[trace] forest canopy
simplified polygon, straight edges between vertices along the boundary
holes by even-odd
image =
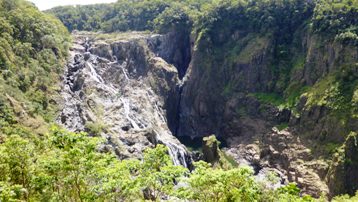
[[[59,75],[62,71],[64,62],[67,55],[70,43],[69,33],[60,21],[53,16],[42,13],[31,3],[20,0],[0,0],[0,99],[0,110],[1,114],[7,114],[4,112],[6,103],[12,99],[26,103],[26,107],[28,112],[33,115],[41,115],[48,119],[50,115],[49,111],[53,110],[49,99],[54,95],[56,83],[59,79]]]
[[[264,185],[255,181],[252,170],[244,167],[225,170],[218,168],[212,168],[209,164],[202,161],[195,163],[196,169],[192,172],[181,166],[174,166],[165,146],[159,145],[154,149],[149,149],[145,151],[142,161],[136,159],[118,160],[113,153],[98,152],[98,148],[103,141],[99,138],[89,137],[84,133],[76,133],[68,132],[54,125],[50,132],[42,137],[35,136],[28,132],[16,134],[12,133],[3,138],[0,147],[0,201],[68,201],[72,200],[85,201],[113,201],[147,199],[154,200],[169,199],[209,201],[278,201],[315,201],[310,196],[300,197],[300,191],[293,183],[276,190],[267,189]]]
[[[312,1],[290,0],[271,0],[259,1],[237,0],[230,1],[226,0],[205,0],[195,1],[191,0],[175,1],[153,0],[131,1],[119,0],[115,3],[73,7],[71,6],[54,8],[48,11],[58,17],[66,26],[71,31],[75,30],[98,31],[112,32],[119,31],[135,30],[139,31],[148,30],[160,30],[164,23],[174,25],[179,23],[183,23],[189,26],[194,23],[196,29],[208,29],[208,25],[212,25],[223,17],[223,11],[232,18],[236,20],[233,28],[238,28],[241,26],[248,26],[254,29],[265,31],[275,29],[284,32],[292,31],[293,27],[299,23],[302,18],[307,19],[307,23],[312,25],[312,29],[319,32],[331,34],[341,40],[356,43],[358,31],[357,24],[358,6],[358,2],[354,0],[330,0],[324,1],[316,0]]]

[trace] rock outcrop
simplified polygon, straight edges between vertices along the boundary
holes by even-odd
[[[171,133],[167,125],[166,110],[169,100],[177,95],[178,81],[178,73],[176,67],[168,63],[149,48],[148,44],[153,49],[160,51],[165,45],[161,43],[161,47],[155,47],[154,41],[160,41],[167,36],[153,35],[133,32],[134,33],[124,33],[101,40],[95,33],[74,33],[74,39],[75,43],[71,52],[71,57],[65,73],[62,93],[63,97],[63,108],[58,121],[71,131],[87,131],[89,135],[100,136],[107,139],[107,143],[101,148],[105,150],[114,150],[120,159],[132,157],[141,158],[142,151],[159,143],[167,146],[175,164],[186,166],[190,163],[190,157],[186,149]],[[169,41],[163,39],[163,43]],[[172,44],[170,47],[175,48]]]
[[[350,194],[354,195],[358,187],[357,179],[358,175],[357,173],[358,167],[358,144],[357,139],[358,137],[356,132],[352,132],[347,138],[344,144],[339,148],[337,153],[334,156],[331,163],[330,168],[326,177],[326,180],[329,186],[333,189],[332,193],[342,193],[347,192]]]
[[[214,164],[218,162],[219,162],[220,158],[219,152],[219,141],[214,137],[216,136],[212,135],[211,136],[203,138],[203,148],[202,146],[203,153],[203,157],[204,161]]]

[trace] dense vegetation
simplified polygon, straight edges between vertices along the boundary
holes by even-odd
[[[250,27],[256,30],[276,30],[281,33],[288,33],[301,23],[302,19],[307,19],[312,16],[313,29],[318,32],[326,32],[337,35],[337,38],[344,40],[349,40],[353,43],[356,43],[358,31],[357,30],[357,17],[358,8],[357,1],[351,0],[306,1],[291,0],[261,1],[256,1],[236,0],[232,1],[218,0],[208,0],[194,1],[190,0],[178,1],[149,0],[139,1],[132,1],[120,0],[112,4],[102,4],[86,6],[69,7],[58,7],[47,11],[57,16],[66,26],[70,31],[75,30],[99,31],[100,30],[108,32],[119,31],[136,30],[140,31],[147,30],[154,30],[161,27],[159,22],[165,22],[174,24],[195,22],[198,29],[209,29],[222,19],[226,17],[221,14],[229,15],[236,20],[234,24],[221,24],[221,26],[229,28],[241,26]]]
[[[314,201],[310,196],[300,198],[298,189],[293,183],[273,191],[254,181],[253,171],[247,168],[237,168],[229,170],[225,170],[218,168],[211,168],[209,164],[204,162],[196,162],[196,169],[190,173],[186,168],[179,166],[174,166],[168,154],[166,147],[159,145],[154,149],[148,149],[145,153],[142,161],[134,159],[120,161],[111,153],[98,153],[98,147],[102,141],[98,138],[89,137],[84,133],[71,133],[53,126],[50,133],[40,137],[27,132],[9,135],[3,138],[0,147],[0,201],[14,201],[18,200],[33,201],[111,201],[147,199],[153,200],[168,199],[192,199],[202,201],[302,201]]]
[[[209,164],[202,161],[195,163],[196,169],[191,172],[182,166],[174,166],[167,152],[167,148],[160,144],[154,149],[147,149],[142,160],[133,159],[125,160],[118,160],[112,152],[102,153],[97,150],[104,141],[99,138],[89,137],[84,133],[76,133],[68,132],[53,125],[49,134],[42,136],[34,135],[27,130],[2,137],[2,144],[0,144],[0,201],[7,201],[113,201],[147,199],[153,200],[170,199],[209,201],[261,201],[265,202],[288,201],[296,202],[324,201],[323,199],[316,200],[309,196],[300,197],[300,191],[293,183],[275,190],[265,187],[265,182],[257,182],[254,178],[252,169],[243,167],[226,170],[219,168],[212,168]],[[349,201],[349,196],[336,197],[336,201]],[[276,178],[266,178],[267,182],[273,182]]]
[[[316,6],[315,10],[313,26],[314,26],[315,30],[326,33],[335,35],[337,39],[341,41],[346,42],[353,44],[358,45],[358,26],[357,28],[358,21],[357,17],[358,7],[358,2],[354,0],[330,0],[328,1],[322,1]]]
[[[0,128],[2,127],[4,115],[6,117],[6,105],[10,104],[16,109],[17,113],[23,113],[20,111],[25,110],[28,115],[32,117],[39,115],[50,121],[54,106],[49,101],[54,98],[56,88],[58,88],[56,81],[59,81],[59,73],[62,73],[63,63],[69,47],[69,35],[67,30],[56,18],[44,14],[31,4],[18,0],[0,0],[0,101],[0,107],[1,117]],[[35,123],[27,123],[30,125]]]

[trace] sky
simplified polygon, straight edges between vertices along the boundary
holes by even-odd
[[[83,5],[101,3],[106,3],[115,2],[118,0],[28,0],[34,3],[40,10],[44,10],[52,8],[56,6],[69,5],[79,5],[79,4]]]

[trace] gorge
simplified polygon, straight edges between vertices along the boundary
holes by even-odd
[[[239,163],[254,167],[257,173],[268,169],[280,177],[283,183],[296,182],[303,192],[318,197],[320,193],[330,194],[335,191],[336,185],[330,186],[328,175],[334,169],[318,150],[312,153],[316,145],[302,135],[311,136],[318,133],[333,133],[329,130],[341,130],[336,123],[334,128],[330,128],[331,122],[322,121],[324,110],[316,112],[304,107],[306,98],[304,94],[299,101],[303,107],[295,113],[303,113],[299,119],[292,109],[279,107],[262,101],[254,93],[261,91],[265,84],[259,82],[275,78],[265,69],[270,58],[270,38],[266,38],[266,43],[256,47],[255,53],[245,47],[240,54],[254,54],[250,60],[238,60],[237,67],[224,82],[226,65],[221,73],[214,69],[207,69],[209,75],[203,74],[200,64],[205,57],[198,47],[191,47],[190,40],[182,43],[182,39],[191,37],[174,32],[161,35],[141,32],[129,32],[113,34],[102,34],[86,32],[74,32],[75,43],[72,49],[70,62],[66,71],[63,92],[64,106],[59,119],[61,124],[73,131],[87,131],[90,136],[103,136],[108,141],[101,149],[112,150],[122,159],[135,157],[140,158],[145,149],[159,143],[166,145],[175,165],[191,166],[191,156],[187,149],[174,137],[188,136],[193,139],[202,136],[215,134],[225,141],[223,150]],[[234,92],[230,95],[223,94],[228,85],[239,85]],[[314,55],[307,55],[305,61],[317,60],[315,64],[324,62]],[[251,43],[257,43],[260,39],[250,36],[246,46],[251,47]],[[345,51],[339,48],[336,50],[328,44],[329,54]],[[315,128],[307,128],[312,120],[312,112],[316,118]],[[347,53],[352,54],[356,59],[358,53],[346,48]],[[179,64],[187,64],[192,59],[186,75],[186,68]],[[282,123],[287,123],[289,128],[279,128]],[[305,74],[295,71],[293,77]],[[237,40],[247,40],[247,34]],[[206,81],[217,81],[222,83],[213,84]],[[350,125],[356,127],[352,118]],[[301,71],[310,71],[308,66]],[[337,61],[344,63],[338,56]],[[188,56],[193,48],[193,54]],[[304,122],[306,128],[301,128]],[[242,74],[246,75],[240,80]],[[260,71],[254,70],[261,67]],[[210,78],[205,80],[205,76]]]
[[[0,0],[0,93],[0,201],[112,201],[140,200],[187,201],[353,201],[357,198],[358,180],[358,5],[354,0],[313,1],[287,0],[248,1],[242,0],[163,1],[159,0],[119,1],[115,3],[83,6],[64,6],[41,12],[28,2],[21,0]]]

